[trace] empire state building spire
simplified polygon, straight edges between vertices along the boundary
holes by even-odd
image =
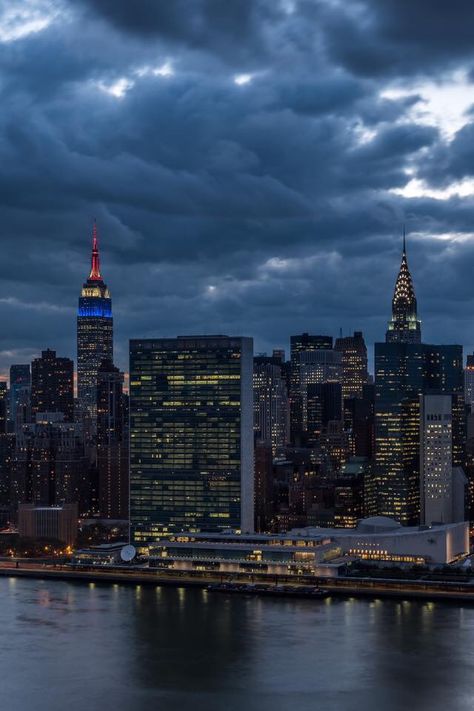
[[[400,269],[396,280],[394,294],[392,301],[392,317],[388,325],[388,329],[386,335],[386,342],[411,343],[421,343],[421,324],[417,316],[417,303],[412,278],[408,266],[406,248],[405,229],[403,235],[403,248]]]
[[[102,279],[100,272],[100,261],[98,245],[97,226],[95,220],[94,222],[93,228],[92,243],[91,272],[90,270],[89,280],[96,281],[101,281]]]

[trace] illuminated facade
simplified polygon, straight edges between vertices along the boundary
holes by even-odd
[[[320,350],[331,351],[333,347],[333,340],[331,336],[315,335],[304,333],[299,335],[291,336],[290,341],[290,414],[291,442],[294,444],[301,444],[301,440],[304,434],[304,410],[303,401],[301,393],[302,389],[301,372],[302,363],[301,354]],[[315,382],[322,382],[321,379]]]
[[[205,336],[170,339],[132,340],[130,344],[130,513],[133,539],[137,544],[153,541],[164,532],[211,530],[238,528],[250,532],[253,528],[253,392],[252,383],[253,361],[253,339],[221,336]]]
[[[91,270],[88,278],[83,286],[79,300],[77,323],[77,356],[78,396],[79,408],[83,414],[88,414],[94,424],[96,420],[97,410],[97,374],[102,360],[113,360],[113,330],[112,303],[109,291],[101,276],[97,235],[97,229],[94,222],[91,264]]]
[[[403,248],[401,264],[395,287],[392,303],[392,318],[389,323],[386,338],[387,343],[421,343],[421,324],[417,316],[417,303],[412,278],[408,266],[406,253],[405,234],[403,240]]]
[[[368,381],[368,369],[367,350],[363,335],[361,331],[355,331],[353,336],[343,337],[337,338],[335,342],[335,350],[341,352],[342,356],[342,388],[343,398],[355,397],[362,398],[363,392],[363,387]]]

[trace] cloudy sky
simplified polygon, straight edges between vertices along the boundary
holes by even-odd
[[[336,334],[362,328],[369,344],[384,337],[400,254],[402,225],[407,224],[409,257],[426,342],[462,342],[469,351],[474,347],[474,5],[471,0],[209,0],[0,0],[0,225],[3,248],[0,264],[0,372],[5,373],[12,362],[26,362],[46,346],[75,358],[75,315],[80,286],[88,272],[91,224],[95,216],[99,227],[103,272],[114,299],[117,364],[127,367],[127,338],[198,333],[253,334],[257,352],[287,345],[290,334],[304,331]]]

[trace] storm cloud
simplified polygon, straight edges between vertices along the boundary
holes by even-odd
[[[47,346],[75,358],[75,316],[78,294],[88,271],[92,220],[98,218],[103,273],[113,296],[118,365],[127,368],[128,338],[198,333],[254,335],[257,352],[287,345],[290,334],[305,331],[334,334],[360,328],[369,344],[383,339],[400,255],[402,225],[409,233],[409,257],[426,341],[462,343],[472,351],[471,320],[474,298],[471,274],[474,263],[474,46],[471,38],[474,16],[471,2],[372,0],[177,0],[169,3],[147,0],[10,1],[0,18],[0,202],[3,257],[0,263],[0,372],[5,373],[12,362],[25,362]]]

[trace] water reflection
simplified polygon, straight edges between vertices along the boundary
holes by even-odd
[[[471,679],[474,668],[474,609],[430,603],[344,600],[269,600],[211,594],[206,591],[181,588],[126,587],[6,579],[0,580],[0,626],[3,642],[0,648],[0,664],[2,671],[2,700],[7,711],[76,711],[113,709],[117,711],[181,710],[204,711],[381,711],[472,711],[474,704]]]

